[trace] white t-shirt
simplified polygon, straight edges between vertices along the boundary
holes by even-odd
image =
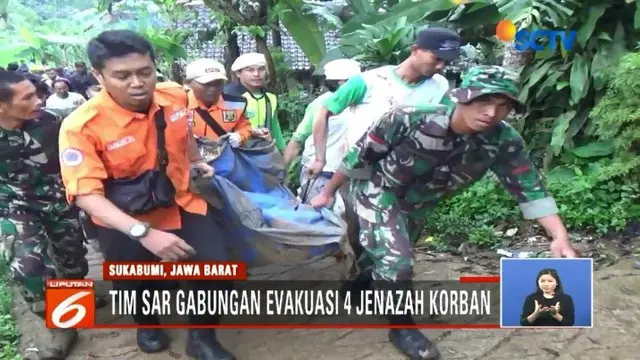
[[[395,73],[395,66],[389,65],[367,71],[352,78],[338,89],[333,96],[327,99],[324,104],[327,109],[334,114],[340,114],[347,109],[351,110],[349,114],[345,114],[348,118],[347,148],[353,146],[373,123],[380,118],[393,107],[399,105],[411,105],[416,106],[440,103],[449,88],[449,83],[446,78],[438,74],[417,84],[411,84],[406,82]]]
[[[69,92],[67,98],[62,98],[55,94],[51,95],[46,102],[46,108],[56,110],[63,117],[67,116],[86,101],[82,95],[73,92]]]
[[[326,145],[326,164],[322,171],[330,172],[334,172],[340,164],[344,150],[343,149],[346,137],[347,125],[344,114],[349,111],[344,111],[343,113],[329,117],[328,123]],[[323,104],[333,93],[327,92],[317,98],[307,107],[304,120],[299,126],[297,132],[300,138],[304,137],[304,148],[301,161],[302,165],[309,166],[315,159],[315,147],[312,132],[313,123],[318,110]]]

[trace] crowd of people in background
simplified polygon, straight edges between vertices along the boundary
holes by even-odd
[[[76,62],[73,69],[55,66],[47,67],[39,65],[28,65],[24,60],[19,63],[14,62],[8,64],[6,70],[16,72],[22,74],[33,83],[37,90],[36,94],[43,103],[46,110],[62,118],[67,116],[87,100],[97,94],[101,88],[99,82],[89,70],[84,62]]]

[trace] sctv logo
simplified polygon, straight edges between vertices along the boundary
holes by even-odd
[[[531,31],[524,29],[517,31],[515,26],[510,20],[503,20],[498,23],[496,30],[496,35],[500,41],[509,41],[514,40],[514,48],[518,51],[525,51],[530,49],[538,51],[542,51],[546,48],[553,50],[557,50],[557,41],[558,37],[565,50],[571,51],[575,43],[577,32],[575,31],[553,30],[543,29]],[[546,46],[537,42],[540,39],[548,39]]]

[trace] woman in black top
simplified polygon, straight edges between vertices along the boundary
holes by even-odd
[[[561,281],[556,270],[552,269],[543,269],[538,274],[536,280],[536,291],[527,296],[524,303],[521,318],[521,325],[526,326],[573,326],[574,322],[574,304],[571,296],[563,292]]]

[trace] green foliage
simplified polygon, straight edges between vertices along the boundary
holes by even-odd
[[[522,27],[528,27],[533,25],[537,25],[549,22],[556,27],[562,27],[565,22],[565,18],[573,15],[573,7],[580,2],[573,0],[562,1],[552,0],[496,0],[495,3],[501,13],[505,15],[505,18],[517,23]]]
[[[285,176],[285,184],[295,195],[300,187],[300,179],[301,161],[301,157],[297,157],[293,159],[289,167]],[[290,139],[291,138],[287,138],[287,144]]]
[[[279,48],[275,47],[271,47],[270,50],[275,72],[273,82],[274,86],[273,90],[276,94],[280,94],[284,93],[288,91],[289,84],[288,84],[290,77],[293,73],[289,65],[286,60],[286,57],[283,51]]]
[[[3,262],[0,266],[0,360],[18,360],[23,359],[18,350],[19,333],[16,327],[15,319],[12,313],[13,305],[13,292],[6,276],[6,266]]]
[[[317,18],[313,15],[308,13],[303,10],[303,1],[297,0],[278,0],[273,10],[277,9],[277,17],[293,38],[312,64],[317,65],[326,53],[326,44],[324,35]]]
[[[627,179],[619,179],[615,181],[601,181],[595,172],[591,175],[585,174],[578,170],[574,169],[574,176],[568,179],[559,173],[564,169],[560,167],[550,173],[548,177],[548,187],[558,204],[561,216],[570,229],[583,229],[592,230],[600,234],[604,234],[610,231],[618,231],[623,229],[629,221],[640,217],[640,185]]]
[[[601,176],[604,180],[620,176],[625,176],[632,179],[640,180],[640,53],[632,53],[623,57],[611,76],[606,93],[591,113],[595,135],[599,138],[600,142],[587,144],[582,148],[584,155],[590,157],[607,156],[613,153],[613,161],[601,170]],[[601,144],[596,147],[592,144]]]
[[[301,85],[297,84],[287,92],[282,94],[278,95],[279,109],[279,118],[286,144],[290,141],[293,133],[303,118],[306,108],[318,94],[306,92]],[[285,177],[285,184],[295,193],[299,186],[300,158],[298,157],[292,161]]]
[[[640,186],[637,182],[621,179],[617,181],[601,181],[595,176],[583,173],[577,168],[559,167],[549,174],[547,188],[556,200],[563,220],[569,229],[594,231],[599,234],[622,230],[630,220],[640,218]],[[443,244],[450,247],[456,247],[465,242],[484,247],[500,246],[502,240],[493,227],[497,225],[517,226],[523,223],[521,213],[514,199],[492,176],[487,176],[461,193],[442,202],[427,219],[425,231],[436,239],[433,245],[442,248]]]
[[[308,92],[300,85],[298,84],[285,93],[278,95],[278,100],[279,116],[280,122],[283,132],[292,133],[297,128],[298,124],[302,121],[307,105],[314,99],[315,95]]]
[[[398,64],[408,57],[410,53],[410,45],[414,43],[416,30],[416,26],[407,23],[407,18],[401,18],[397,22],[387,25],[383,24],[373,25],[363,25],[363,29],[355,31],[351,36],[342,41],[342,50],[349,54],[354,53],[353,58],[361,62],[365,68],[371,68],[389,64]]]
[[[6,29],[0,33],[0,43],[9,45],[0,46],[0,64],[23,59],[36,63],[52,65],[67,65],[80,60],[86,60],[86,45],[89,39],[106,30],[127,28],[139,32],[148,38],[157,52],[161,67],[167,68],[172,61],[187,56],[182,45],[190,33],[171,25],[182,20],[187,16],[183,6],[179,6],[172,0],[121,1],[113,4],[112,13],[93,7],[92,3],[86,2],[81,6],[75,1],[70,5],[57,0],[29,1],[22,3],[17,0],[10,0],[7,7],[8,17]]]
[[[468,34],[471,39],[477,40],[483,32],[481,27],[494,20],[497,22],[500,18],[496,7],[488,2],[479,2],[475,1],[467,5],[456,5],[455,1],[447,0],[419,1],[378,1],[379,5],[384,6],[384,12],[367,0],[349,0],[347,9],[353,14],[340,29],[341,42],[339,46],[328,50],[318,68],[330,61],[345,57],[358,59],[364,62],[367,67],[383,64],[397,64],[406,58],[409,53],[409,46],[413,43],[415,30],[423,25],[443,27],[455,27]]]
[[[494,225],[500,223],[512,223],[516,224],[520,221],[521,215],[513,199],[494,178],[489,176],[472,185],[464,191],[443,201],[427,219],[425,229],[428,234],[437,238],[437,243],[443,243],[456,247],[465,242],[469,242],[486,247],[490,247],[500,242],[493,229]]]
[[[589,113],[595,102],[603,95],[608,71],[627,51],[635,46],[639,37],[638,27],[634,25],[634,13],[636,13],[637,3],[612,0],[604,1],[589,0],[580,2],[572,1],[562,2],[542,0],[530,1],[512,1],[500,0],[496,3],[505,16],[512,20],[519,21],[519,27],[536,28],[569,29],[578,31],[574,48],[569,52],[562,48],[537,51],[532,61],[526,65],[522,71],[523,88],[520,98],[527,103],[529,111],[522,120],[523,135],[534,148],[544,148],[545,169],[552,165],[553,159],[585,142],[586,131],[589,127]]]

